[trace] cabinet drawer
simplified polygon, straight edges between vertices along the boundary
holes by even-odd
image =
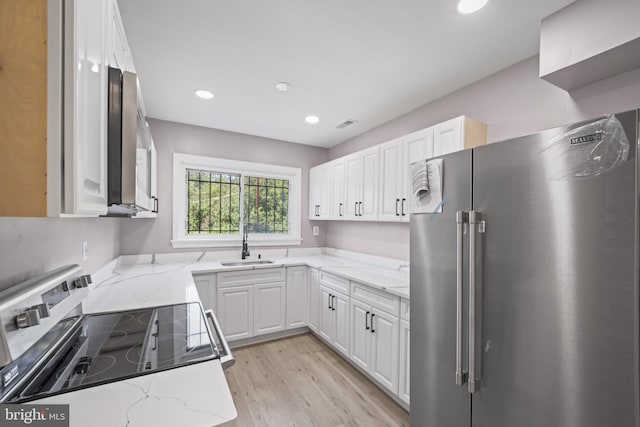
[[[410,320],[410,301],[406,299],[402,298],[401,301],[400,315],[401,319],[406,321],[409,322]]]
[[[400,305],[400,298],[382,291],[374,289],[368,286],[352,281],[351,284],[351,297],[353,298],[369,304],[374,308],[384,311],[394,316],[399,317]]]
[[[349,296],[349,280],[340,277],[321,271],[320,270],[319,279],[320,283],[325,286],[331,289],[335,290]]]
[[[236,286],[260,284],[265,283],[284,282],[286,278],[286,272],[284,268],[273,268],[271,269],[257,269],[238,271],[222,272],[218,273],[218,288]]]

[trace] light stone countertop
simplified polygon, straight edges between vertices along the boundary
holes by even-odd
[[[70,427],[99,427],[127,426],[132,427],[170,427],[185,426],[202,427],[221,426],[232,422],[238,416],[220,361],[211,360],[164,371],[66,393],[30,402],[36,404],[70,404]],[[191,273],[190,264],[159,265],[155,264],[121,265],[114,261],[92,276],[93,281],[85,305],[85,313],[95,313],[118,310],[124,310],[200,301]]]
[[[301,266],[307,266],[327,271],[407,299],[409,298],[409,274],[406,262],[329,249],[320,253],[295,253],[290,256],[282,251],[262,251],[262,259],[274,260],[272,264],[249,266],[222,266],[221,261],[237,259],[234,253],[192,253],[125,256],[113,261],[92,275],[93,280],[84,308],[86,313],[97,313],[193,302],[201,302],[192,276],[225,271]],[[230,423],[236,418],[237,414],[220,362],[214,360],[67,393],[39,400],[32,403],[69,403],[71,427],[90,425],[98,427],[105,426],[215,426]]]

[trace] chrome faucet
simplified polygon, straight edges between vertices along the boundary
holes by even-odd
[[[248,229],[246,225],[245,224],[244,229],[242,244],[242,260],[246,259],[246,257],[250,256],[250,252],[249,252],[247,239],[248,237]]]

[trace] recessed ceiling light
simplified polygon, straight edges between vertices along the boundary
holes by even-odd
[[[319,122],[319,117],[314,115],[309,115],[305,117],[305,122],[309,124],[315,124]]]
[[[475,12],[479,10],[485,6],[488,2],[488,0],[459,0],[457,7],[458,12],[462,14],[470,14]]]
[[[208,100],[213,98],[214,96],[215,95],[211,92],[207,90],[196,90],[195,93],[199,98]]]
[[[286,82],[278,82],[275,86],[277,90],[285,92],[289,90],[292,86],[290,83]]]

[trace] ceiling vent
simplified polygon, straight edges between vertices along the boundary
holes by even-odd
[[[358,121],[353,119],[349,119],[345,121],[337,126],[336,125],[336,129],[342,129],[347,127],[357,122]]]

